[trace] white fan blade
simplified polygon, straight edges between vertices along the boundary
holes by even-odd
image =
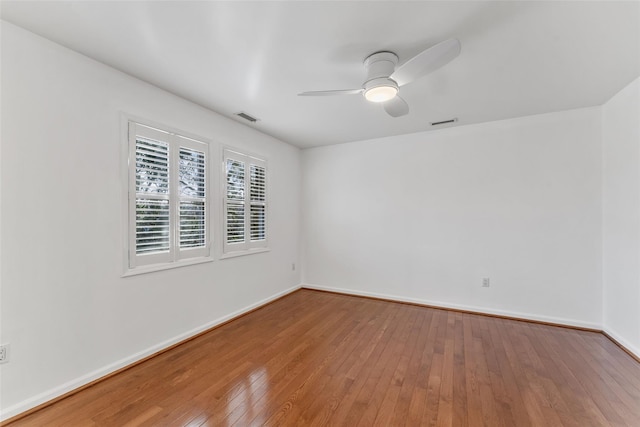
[[[423,51],[406,62],[397,69],[390,77],[394,80],[401,86],[411,82],[443,66],[458,56],[462,47],[457,39],[449,39]]]
[[[318,91],[314,91],[302,92],[297,95],[299,96],[322,96],[345,95],[358,94],[362,93],[363,89],[352,89],[348,90],[336,90]]]
[[[409,107],[405,100],[398,96],[396,96],[390,100],[383,103],[383,107],[388,114],[393,117],[398,117],[406,115],[409,111]]]

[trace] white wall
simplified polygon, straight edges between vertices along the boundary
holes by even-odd
[[[626,87],[603,106],[603,234],[604,330],[640,357],[640,77]]]
[[[591,108],[407,135],[303,150],[303,229],[305,234],[303,283],[309,286],[468,309],[596,328],[600,328],[602,318],[601,249],[601,145],[600,108]],[[481,288],[482,277],[491,277],[491,288]]]
[[[291,262],[298,262],[300,167],[300,150],[64,48],[3,21],[1,36],[2,121],[1,198],[2,207],[1,276],[1,343],[11,343],[11,362],[0,366],[2,418],[6,418],[115,369],[241,311],[300,285],[299,271],[292,271]],[[270,166],[270,252],[121,279],[123,242],[121,163],[121,111],[265,156]]]

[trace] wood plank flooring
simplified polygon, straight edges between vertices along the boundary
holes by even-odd
[[[307,290],[301,290],[15,422],[10,426],[242,426],[265,425],[310,426],[580,426],[640,426],[640,364],[601,334],[570,329]]]

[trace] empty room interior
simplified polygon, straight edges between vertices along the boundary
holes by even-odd
[[[0,426],[251,426],[268,425],[399,426],[640,426],[640,1],[4,1],[0,1]]]

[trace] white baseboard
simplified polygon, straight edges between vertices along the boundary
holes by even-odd
[[[620,345],[630,352],[634,354],[637,359],[640,360],[640,348],[632,344],[626,339],[616,332],[609,328],[605,327],[602,331],[606,334],[611,338],[613,338]]]
[[[558,317],[545,316],[528,313],[515,312],[496,309],[430,300],[412,298],[408,297],[379,293],[375,293],[356,290],[339,288],[309,284],[303,284],[302,288],[333,292],[350,295],[385,299],[399,302],[412,303],[440,308],[461,310],[483,314],[503,316],[519,319],[537,321],[575,327],[593,329],[598,331],[602,330],[602,325],[594,323]]]
[[[82,376],[74,379],[2,410],[0,414],[0,421],[8,419],[67,393],[134,363],[163,350],[173,345],[190,338],[200,333],[257,308],[288,294],[300,289],[302,285],[297,285],[236,311],[169,339],[108,365]]]

